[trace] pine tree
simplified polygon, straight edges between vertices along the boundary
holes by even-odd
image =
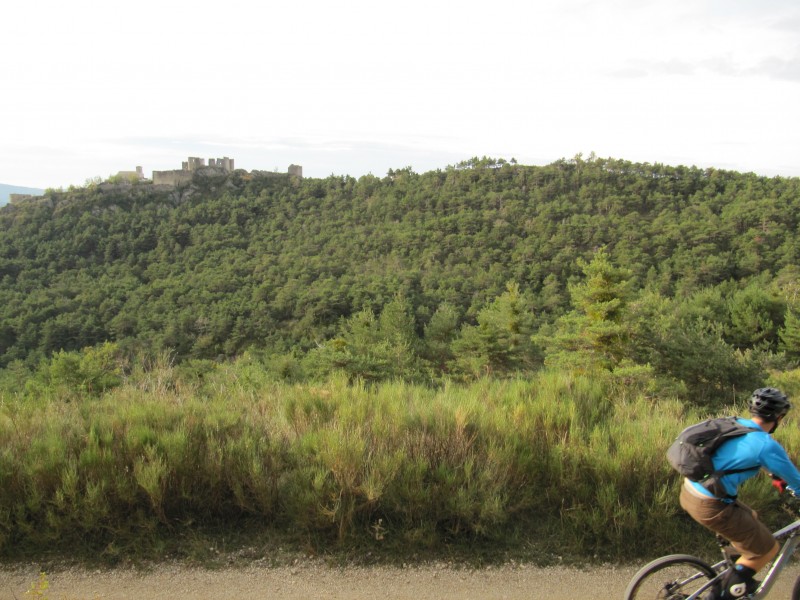
[[[536,338],[546,349],[546,363],[572,367],[613,369],[626,355],[629,332],[624,317],[630,293],[630,271],[613,265],[605,249],[599,249],[590,262],[579,260],[578,264],[585,276],[585,281],[568,286],[574,309],[557,320],[554,335]]]
[[[779,333],[781,344],[781,348],[785,351],[787,356],[795,360],[800,360],[800,315],[790,308],[786,313],[784,324]]]
[[[477,325],[465,325],[462,329],[459,337],[453,344],[456,370],[470,376],[501,375],[513,372],[533,362],[533,348],[530,342],[533,315],[530,309],[531,301],[526,295],[521,293],[518,284],[512,282],[507,284],[507,291],[478,313]]]

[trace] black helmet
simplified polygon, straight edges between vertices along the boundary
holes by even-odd
[[[769,421],[775,421],[786,414],[792,406],[785,395],[779,389],[769,387],[767,388],[760,388],[754,391],[749,401],[749,409],[751,414],[765,419]]]

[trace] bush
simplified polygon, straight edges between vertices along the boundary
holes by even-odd
[[[9,556],[55,548],[72,552],[82,549],[110,557],[139,547],[153,553],[163,539],[180,537],[201,526],[234,532],[254,519],[315,548],[335,549],[354,544],[396,548],[398,553],[472,543],[527,547],[535,540],[536,552],[586,557],[601,553],[605,560],[625,559],[703,543],[705,533],[678,516],[677,478],[664,461],[664,450],[683,426],[702,417],[669,398],[658,398],[647,369],[627,367],[581,375],[548,370],[528,379],[478,380],[471,384],[433,388],[401,382],[367,385],[339,375],[319,384],[278,383],[250,357],[209,368],[207,363],[179,368],[158,360],[146,371],[135,365],[127,381],[100,394],[77,394],[66,404],[59,393],[3,396],[0,413],[0,553]],[[768,519],[773,512],[767,495],[756,485],[755,500]],[[800,449],[800,438],[788,429],[783,438],[791,452]]]

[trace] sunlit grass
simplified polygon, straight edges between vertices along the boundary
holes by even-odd
[[[703,534],[679,514],[676,479],[664,460],[664,450],[686,424],[703,416],[668,398],[658,398],[607,375],[546,372],[525,380],[482,380],[470,385],[445,385],[436,389],[396,381],[370,387],[335,377],[321,384],[277,384],[247,361],[209,369],[202,378],[186,382],[175,368],[163,362],[133,371],[124,385],[100,395],[64,402],[63,397],[4,396],[0,404],[0,552],[8,557],[22,549],[80,547],[116,554],[121,546],[157,547],[159,537],[175,535],[202,524],[234,528],[245,519],[294,533],[312,545],[329,547],[354,542],[393,544],[398,548],[433,548],[460,541],[511,541],[524,545],[539,539],[575,555],[620,559],[670,550]],[[800,434],[787,426],[783,439],[791,449],[800,449]],[[769,496],[756,484],[752,492],[760,509],[769,509]]]

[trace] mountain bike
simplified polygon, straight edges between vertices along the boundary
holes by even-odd
[[[735,563],[736,558],[726,539],[716,536],[724,559],[711,565],[698,557],[686,554],[677,554],[661,557],[644,566],[634,575],[625,592],[624,600],[703,600],[714,597],[722,580]],[[796,518],[794,522],[773,533],[781,547],[778,553],[767,570],[757,590],[744,598],[757,599],[766,598],[782,571],[788,564],[795,550],[800,543],[800,504],[795,497],[790,500],[783,500],[786,506]],[[791,600],[800,600],[800,575],[793,585]]]

